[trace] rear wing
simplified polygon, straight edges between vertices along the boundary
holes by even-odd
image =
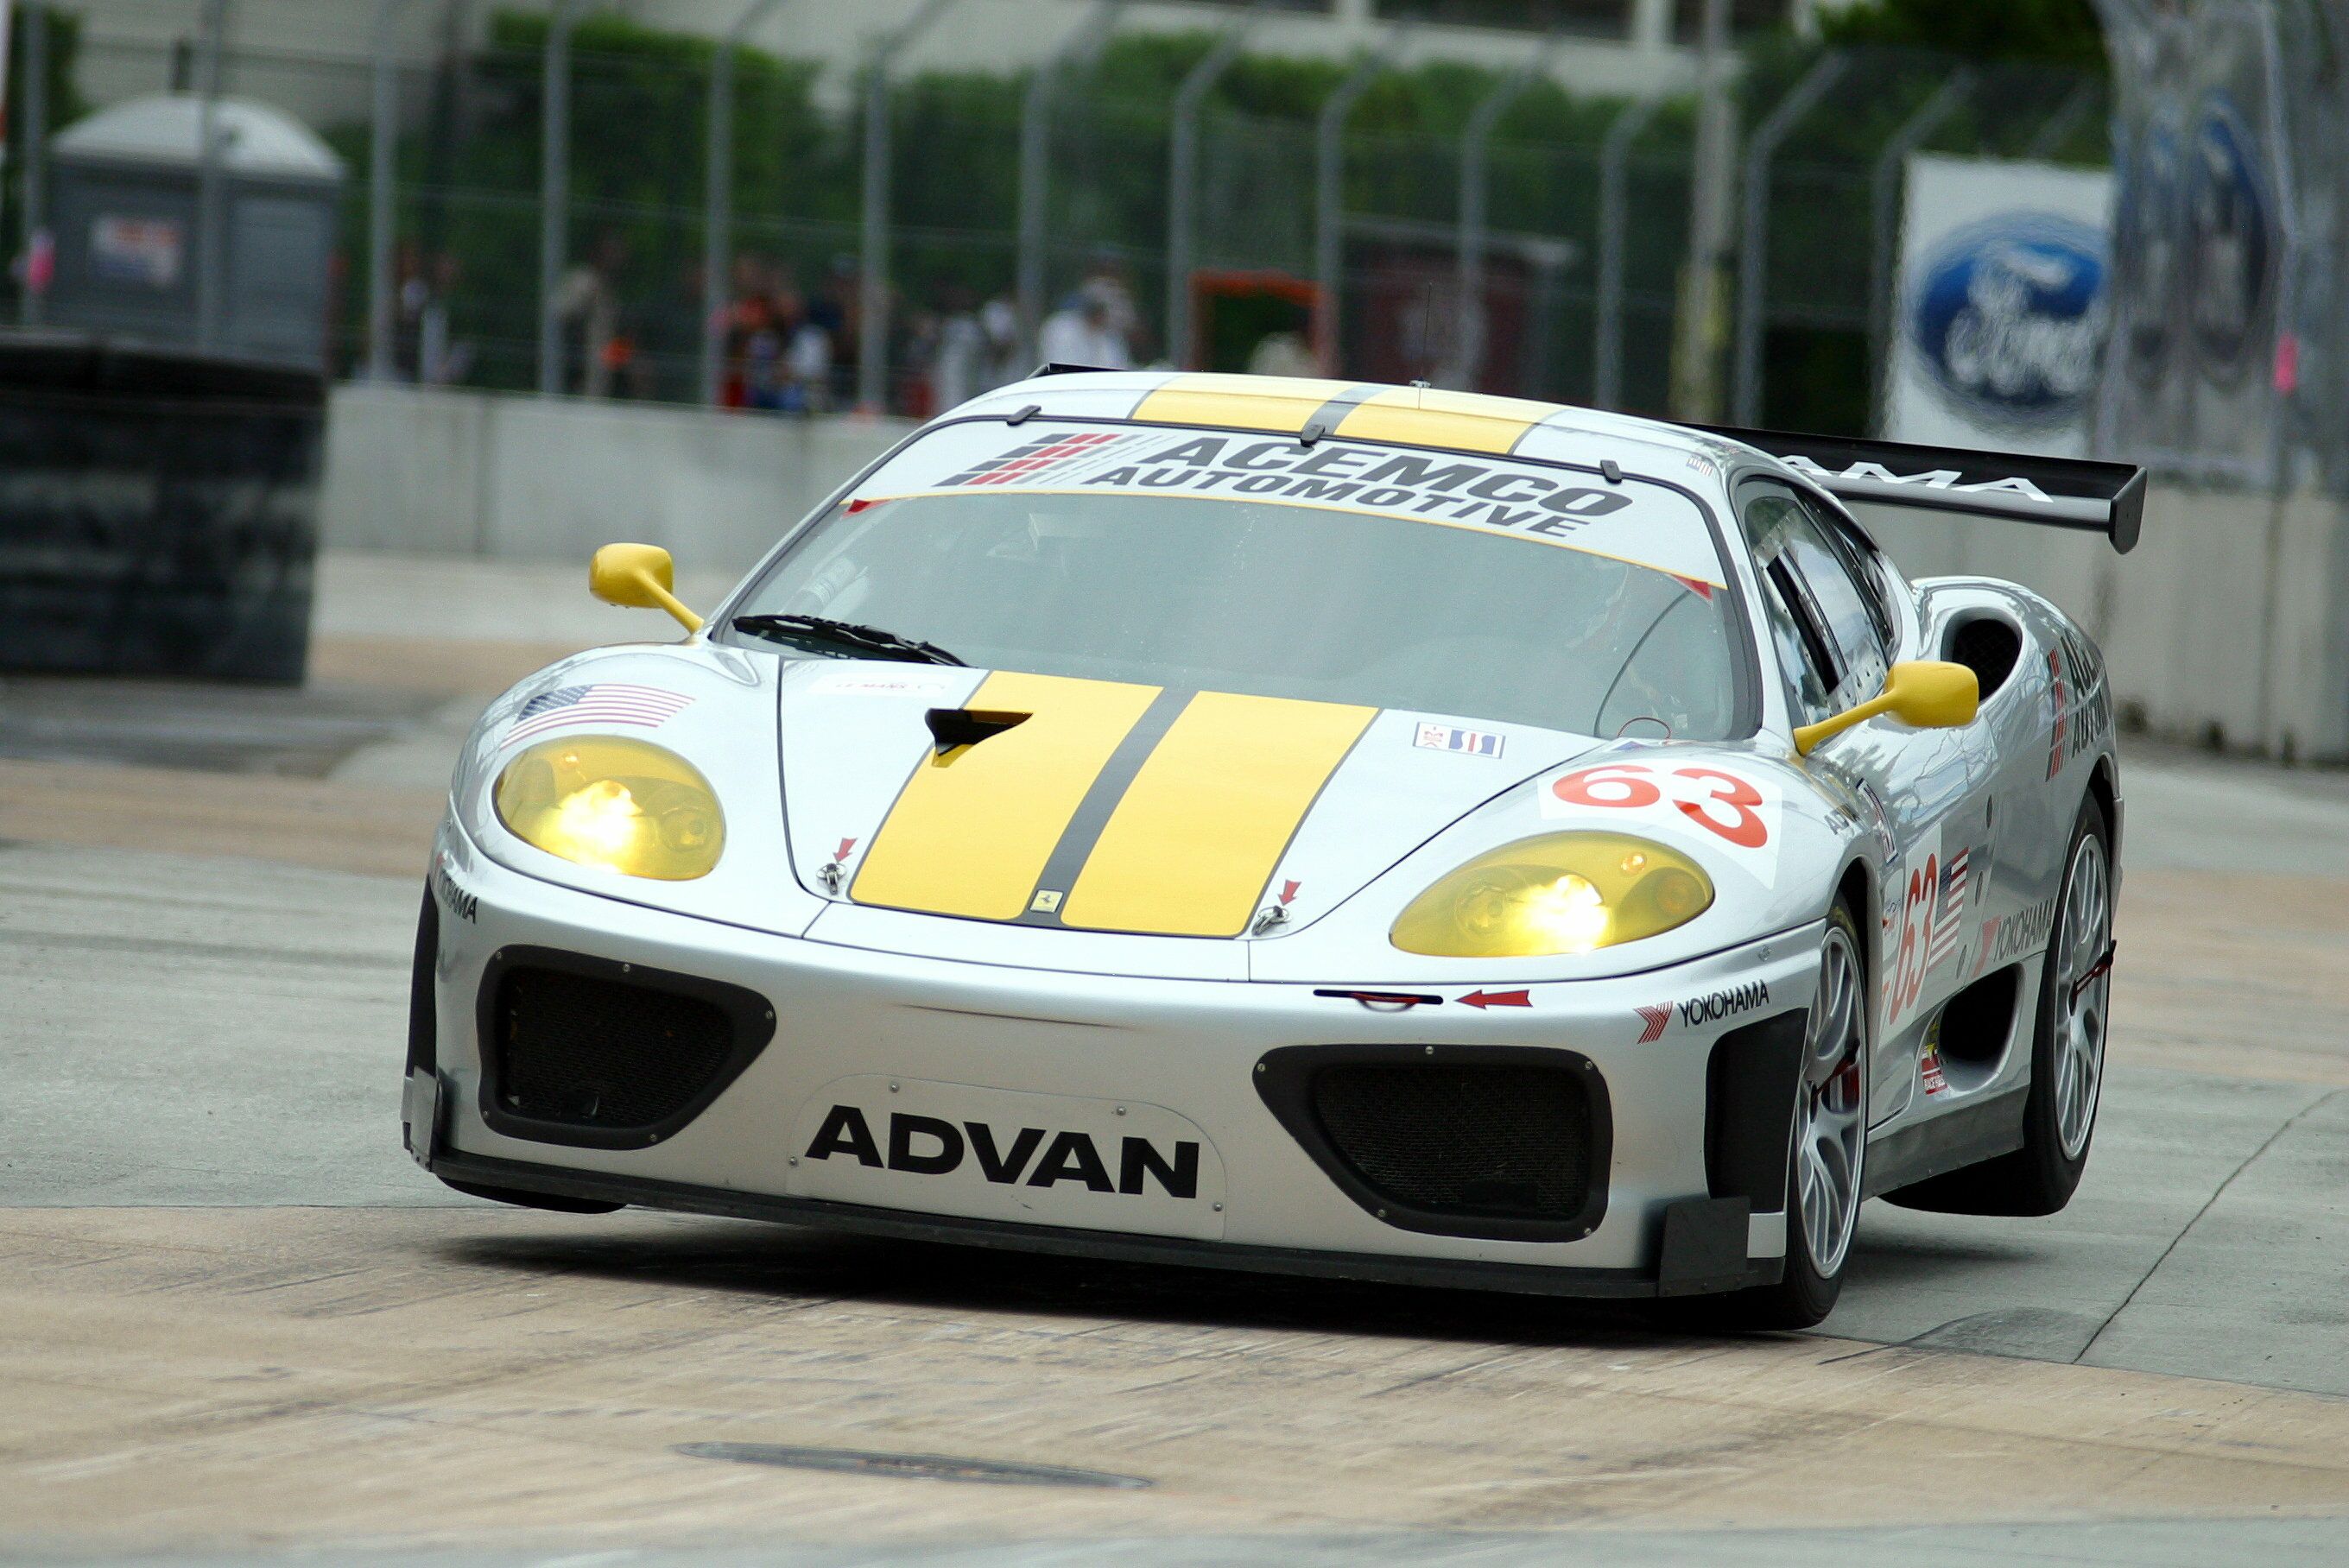
[[[2124,554],[2137,543],[2145,503],[2146,472],[2134,465],[1699,425],[1692,428],[1756,448],[1808,478],[1842,500],[1989,516],[2103,533]]]

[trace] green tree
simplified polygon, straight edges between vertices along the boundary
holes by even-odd
[[[2101,73],[2106,61],[2101,28],[2090,0],[1868,0],[1865,3],[1822,16],[1820,30],[1828,44],[1845,46],[1872,45],[1932,50],[1986,58],[2042,60]]]

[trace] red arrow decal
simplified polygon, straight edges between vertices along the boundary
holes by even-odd
[[[1490,1006],[1530,1007],[1529,991],[1525,990],[1488,993],[1479,989],[1459,998],[1461,1004],[1482,1009]]]
[[[833,858],[835,861],[845,861],[858,841],[854,838],[843,838],[839,843]]]
[[[1669,1002],[1659,1006],[1636,1007],[1635,1011],[1644,1022],[1645,1026],[1637,1043],[1643,1044],[1653,1043],[1660,1038],[1670,1018],[1673,1005]]]
[[[1301,886],[1301,882],[1295,881],[1288,881],[1284,883],[1282,891],[1278,896],[1278,903],[1285,906],[1290,903],[1296,897]]]

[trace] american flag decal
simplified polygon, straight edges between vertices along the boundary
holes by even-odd
[[[1970,877],[1970,851],[1961,851],[1943,865],[1928,936],[1926,964],[1928,968],[1941,962],[1955,948],[1962,930]]]
[[[1032,480],[1076,458],[1089,455],[1105,445],[1127,441],[1133,438],[1114,431],[1042,436],[943,481],[947,486],[1010,485]]]
[[[1504,737],[1495,732],[1483,732],[1431,723],[1422,723],[1416,727],[1414,745],[1418,748],[1498,758],[1503,753]]]
[[[595,683],[554,688],[533,696],[523,707],[501,744],[512,745],[554,728],[583,725],[624,725],[654,727],[691,704],[692,698],[659,688],[616,683]]]

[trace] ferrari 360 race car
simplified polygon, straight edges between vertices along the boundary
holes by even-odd
[[[2048,1213],[2066,1203],[2087,1158],[2102,1078],[2121,809],[2106,676],[2092,642],[2042,597],[1994,580],[1906,581],[1845,508],[1847,500],[2090,529],[2134,543],[2144,484],[2128,467],[1693,428],[1416,387],[1053,368],[931,420],[792,527],[705,624],[677,600],[665,551],[610,545],[590,573],[605,600],[667,609],[690,634],[568,657],[491,704],[465,747],[429,871],[416,952],[404,1119],[412,1155],[463,1192],[564,1211],[640,1205],[1041,1252],[1590,1296],[1696,1296],[1751,1324],[1816,1323],[1835,1302],[1865,1196],[1966,1212]]]

